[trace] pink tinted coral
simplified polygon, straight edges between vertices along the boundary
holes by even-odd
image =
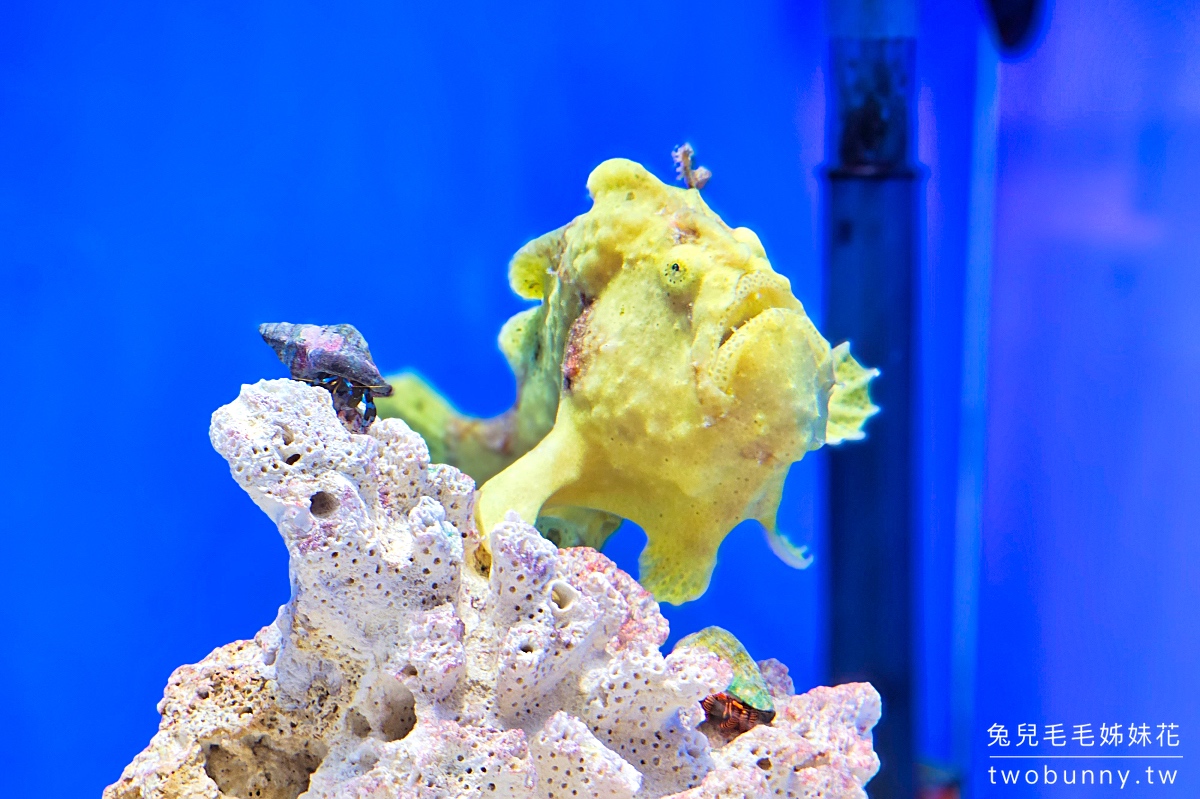
[[[161,729],[104,794],[105,799],[371,799],[464,797],[705,797],[751,795],[865,797],[862,787],[878,769],[870,731],[879,715],[879,696],[867,685],[847,685],[791,696],[785,668],[763,668],[779,709],[776,722],[715,745],[704,732],[699,700],[728,686],[731,668],[713,654],[692,648],[663,657],[667,626],[651,596],[603,555],[585,548],[558,550],[528,525],[510,516],[484,539],[472,526],[473,484],[451,468],[431,464],[423,441],[398,420],[377,421],[366,434],[352,434],[337,420],[328,391],[281,379],[244,387],[239,399],[215,412],[210,436],[238,482],[276,523],[289,550],[293,597],[254,639],[221,646],[198,664],[180,667],[171,677],[160,705]]]

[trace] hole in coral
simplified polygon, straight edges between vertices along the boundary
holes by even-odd
[[[519,649],[522,653],[532,653],[534,649],[531,643],[527,641],[525,641],[520,644]]]
[[[416,724],[415,701],[413,694],[402,686],[398,686],[400,690],[387,697],[384,706],[384,717],[381,731],[385,741],[394,741],[403,739],[412,731]]]
[[[489,577],[492,566],[492,558],[490,553],[482,545],[474,550],[472,561],[475,569],[482,577]]]
[[[760,769],[767,770],[771,769],[772,765],[771,760],[766,757],[759,759],[756,764]]]
[[[565,611],[573,605],[578,594],[574,587],[562,580],[558,580],[551,584],[551,600],[556,607],[561,611]]]
[[[346,715],[346,721],[347,727],[353,735],[359,738],[365,738],[371,733],[371,727],[369,721],[358,710],[351,708]]]
[[[413,677],[417,676],[418,672],[416,668],[412,664],[408,664],[401,669],[401,674],[408,677]]]
[[[311,496],[310,503],[310,508],[313,515],[322,518],[330,516],[338,510],[340,504],[336,497],[328,492],[320,491]]]
[[[291,445],[294,441],[294,435],[292,432],[287,426],[281,425],[280,430],[283,444],[286,446]]]
[[[374,752],[368,751],[364,751],[358,755],[356,763],[358,772],[363,773],[369,771],[377,764],[379,759]]]
[[[295,799],[308,790],[311,775],[319,766],[323,756],[309,749],[307,742],[299,743],[298,751],[291,752],[278,748],[264,737],[221,745],[210,745],[206,751],[205,772],[216,784],[221,794],[232,799]]]
[[[298,453],[286,457],[285,462],[288,465],[293,465],[299,461],[302,456]]]

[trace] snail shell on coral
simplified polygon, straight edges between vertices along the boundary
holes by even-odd
[[[721,627],[711,626],[683,638],[676,644],[675,652],[694,647],[713,653],[731,667],[732,679],[724,691],[707,697],[701,703],[711,721],[725,731],[744,732],[759,724],[768,724],[775,717],[774,705],[769,688],[757,664],[734,635]]]

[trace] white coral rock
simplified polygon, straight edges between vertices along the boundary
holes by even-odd
[[[662,656],[668,627],[651,596],[605,557],[587,548],[559,550],[514,516],[493,530],[485,547],[472,523],[474,484],[452,468],[430,464],[425,443],[398,419],[378,421],[366,436],[348,433],[336,417],[327,391],[278,379],[244,387],[237,400],[214,413],[210,438],[244,489],[278,526],[290,552],[291,599],[254,639],[220,647],[197,665],[177,668],[158,707],[163,719],[155,737],[105,792],[105,799],[362,799],[465,797],[715,797],[720,796],[865,797],[862,787],[879,769],[870,734],[880,712],[878,694],[867,684],[843,685],[794,697],[783,665],[764,662],[778,710],[774,725],[757,727],[727,743],[699,728],[705,718],[697,700],[723,689],[731,679],[729,666],[699,648]]]

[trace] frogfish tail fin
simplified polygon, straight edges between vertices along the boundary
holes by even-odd
[[[399,417],[425,439],[433,462],[443,463],[447,461],[446,448],[447,430],[452,419],[458,416],[453,406],[419,375],[411,371],[389,376],[387,380],[393,387],[392,395],[385,398],[376,398],[380,418]]]
[[[509,465],[521,452],[511,453],[507,445],[512,438],[516,412],[510,411],[490,419],[478,419],[460,414],[452,404],[415,372],[405,372],[387,378],[394,390],[392,396],[375,400],[381,418],[399,417],[426,441],[432,462],[449,464],[461,470],[481,484]]]

